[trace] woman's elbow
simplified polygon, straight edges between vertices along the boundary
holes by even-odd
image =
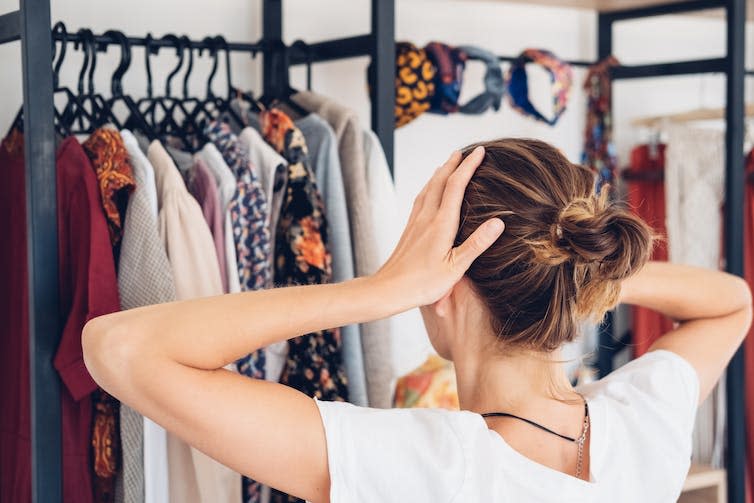
[[[118,313],[109,315],[101,316],[89,321],[85,326],[82,333],[82,344],[84,363],[95,382],[108,392],[114,394],[122,377],[129,374],[139,350],[134,347],[136,342],[133,337],[128,337],[129,330],[118,319]]]
[[[752,305],[752,297],[751,288],[745,280],[738,277],[734,279],[735,285],[735,289],[736,303],[738,307],[738,311],[741,315],[742,335],[741,340],[745,337],[751,327],[753,310]]]

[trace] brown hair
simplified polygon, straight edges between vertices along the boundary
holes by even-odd
[[[464,149],[464,158],[478,145],[485,146],[485,156],[466,189],[456,244],[463,242],[477,227],[490,218],[500,217],[506,225],[503,235],[471,265],[466,274],[490,312],[492,325],[500,341],[507,346],[542,351],[552,351],[576,336],[581,322],[587,320],[598,321],[617,303],[621,280],[636,272],[649,259],[653,238],[652,230],[641,219],[608,199],[607,190],[595,195],[595,175],[590,169],[569,162],[561,152],[545,142],[529,139],[501,139],[472,145]]]

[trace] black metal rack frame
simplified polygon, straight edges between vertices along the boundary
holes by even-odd
[[[20,9],[0,16],[0,44],[20,39],[22,50],[27,206],[29,284],[32,460],[32,495],[35,502],[61,501],[60,380],[52,365],[60,333],[55,180],[55,137],[53,125],[53,96],[50,0],[20,0]],[[724,218],[726,265],[728,271],[739,276],[743,275],[744,113],[744,63],[746,9],[745,0],[691,0],[599,14],[597,34],[599,60],[613,52],[612,27],[618,21],[717,8],[725,8],[727,23],[727,52],[723,58],[618,67],[613,70],[613,79],[628,79],[706,73],[723,73],[727,76],[725,213]],[[372,29],[370,34],[311,44],[305,53],[293,49],[284,61],[280,52],[268,48],[282,46],[282,0],[263,0],[264,93],[279,85],[280,66],[327,61],[360,56],[371,56],[377,78],[371,91],[371,125],[382,142],[389,164],[393,165],[395,0],[372,0]],[[739,350],[729,365],[727,374],[728,432],[727,468],[729,502],[743,503],[745,496],[745,443],[743,354]],[[621,346],[613,335],[612,316],[601,329],[598,367],[603,375],[611,370],[614,354]],[[258,44],[228,43],[231,50],[258,51],[263,47]],[[573,61],[573,65],[584,66],[589,62]],[[502,61],[511,61],[513,57],[501,56]]]
[[[613,53],[613,27],[616,22],[662,15],[683,13],[718,8],[725,8],[727,31],[727,49],[724,57],[710,59],[643,65],[615,68],[612,74],[613,80],[709,73],[723,73],[726,77],[725,189],[724,228],[724,244],[726,271],[742,277],[744,256],[743,227],[745,178],[744,159],[744,87],[746,74],[745,62],[746,0],[693,0],[683,2],[598,14],[598,59],[605,58]],[[727,409],[727,440],[726,465],[729,502],[741,503],[745,502],[746,428],[745,424],[744,363],[743,350],[739,349],[728,366],[726,387]],[[615,337],[612,314],[608,316],[600,331],[598,361],[600,375],[604,376],[612,370],[614,355],[626,345]]]

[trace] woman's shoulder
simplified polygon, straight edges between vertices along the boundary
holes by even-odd
[[[464,484],[469,464],[468,439],[474,427],[467,417],[472,413],[439,409],[380,409],[356,406],[350,403],[317,401],[326,436],[331,484],[331,501],[418,501],[451,502]]]
[[[699,379],[695,370],[684,358],[677,354],[666,350],[655,350],[647,353],[622,366],[604,378],[577,388],[587,399],[594,402],[603,402],[610,415],[615,416],[614,420],[626,423],[672,425],[672,430],[683,437],[690,436],[692,430],[699,397]]]

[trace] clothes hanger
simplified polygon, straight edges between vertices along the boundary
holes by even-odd
[[[109,109],[114,112],[115,106],[119,103],[124,104],[128,113],[126,120],[121,125],[117,120],[116,116],[114,121],[118,126],[119,129],[128,129],[138,131],[145,135],[150,141],[156,138],[156,134],[138,108],[132,97],[123,93],[122,78],[130,66],[132,54],[130,43],[124,33],[116,30],[110,30],[105,32],[104,36],[108,37],[119,44],[121,49],[121,59],[118,66],[111,77],[111,97],[107,102]]]
[[[179,98],[172,96],[172,80],[180,71],[183,65],[185,59],[184,48],[186,38],[182,39],[172,34],[167,34],[163,39],[171,42],[175,47],[178,58],[178,62],[175,68],[168,74],[165,84],[165,95],[155,99],[156,104],[163,110],[163,117],[157,129],[161,137],[172,136],[182,138],[182,131],[181,123],[176,115],[179,111],[181,114],[181,121],[191,113],[183,104]]]
[[[59,70],[66,52],[67,42],[67,30],[64,23],[58,22],[52,27],[52,55],[53,77],[53,90],[59,90]],[[23,132],[24,128],[24,121],[23,112],[24,108],[22,103],[5,136],[8,136],[14,129]],[[54,121],[57,134],[63,134],[62,128],[60,128],[60,113],[53,105]],[[58,54],[57,45],[57,35],[62,37],[60,44],[60,51]],[[70,98],[67,102],[69,104]]]
[[[180,129],[177,133],[186,148],[191,151],[196,151],[200,145],[206,144],[208,140],[204,134],[204,126],[208,120],[212,117],[212,112],[205,101],[189,95],[188,87],[188,83],[193,67],[193,49],[190,41],[187,36],[182,36],[180,40],[182,46],[188,53],[188,62],[186,71],[183,78],[182,89],[182,98],[176,101],[175,107],[180,106],[184,116]]]
[[[84,54],[82,66],[79,72],[77,87],[77,93],[73,93],[70,89],[57,83],[53,93],[57,95],[63,94],[68,100],[59,115],[58,132],[65,137],[74,134],[86,134],[98,120],[98,116],[101,112],[99,104],[96,100],[87,99],[85,92],[84,81],[88,69],[94,67],[91,62],[97,58],[93,53],[93,33],[89,30],[83,29],[77,32],[79,39],[74,45],[75,50],[81,47]],[[56,82],[58,79],[58,72],[64,56],[63,48],[67,42],[67,32],[62,34],[64,40],[61,49],[61,57],[55,65],[54,73]],[[94,71],[89,73],[90,77],[89,88],[93,90],[93,84],[91,80]],[[75,125],[79,128],[74,130]]]
[[[216,54],[220,51],[224,51],[225,57],[226,85],[227,92],[224,98],[211,92],[211,80],[213,79],[208,80],[208,86],[207,90],[211,95],[208,94],[208,99],[210,99],[214,106],[216,117],[225,120],[229,119],[234,121],[239,125],[244,125],[245,121],[238,115],[231,105],[232,101],[237,95],[236,90],[232,82],[232,75],[230,51],[229,45],[224,37],[219,35],[214,37],[213,46]],[[258,109],[257,104],[252,105]],[[214,79],[214,73],[210,76]],[[252,50],[252,55],[256,52]]]
[[[174,35],[167,35],[161,40],[166,40],[174,44],[179,61],[177,65],[170,73],[166,82],[166,94],[162,96],[154,96],[153,91],[150,55],[158,55],[160,47],[154,43],[151,34],[147,34],[145,45],[145,61],[147,73],[147,97],[137,100],[137,105],[143,116],[148,119],[150,125],[157,136],[161,138],[181,129],[171,112],[172,105],[176,99],[170,95],[172,78],[177,74],[183,63],[184,58],[178,37]]]
[[[273,83],[271,95],[263,95],[259,100],[266,108],[271,108],[281,103],[285,104],[290,110],[302,118],[310,113],[290,98],[299,92],[290,86],[289,76],[290,60],[290,49],[283,42],[278,40],[270,43],[272,61],[271,68]],[[293,43],[299,47],[306,46],[309,52],[308,45],[300,39]]]

